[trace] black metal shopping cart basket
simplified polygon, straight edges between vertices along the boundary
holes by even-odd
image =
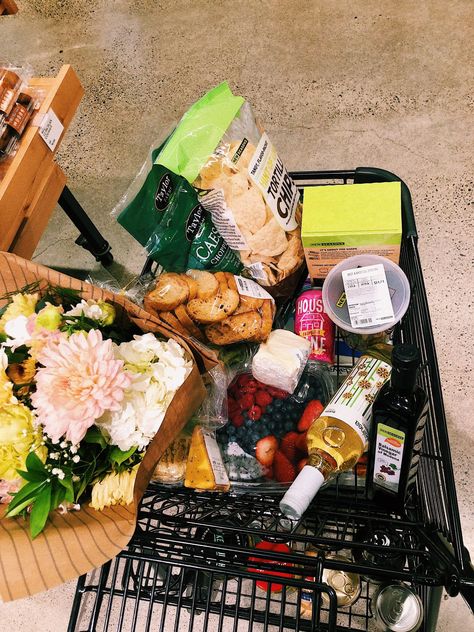
[[[246,494],[223,494],[201,493],[151,484],[143,499],[136,532],[127,548],[114,560],[78,580],[68,631],[184,631],[281,632],[285,630],[373,630],[374,626],[371,598],[378,582],[397,579],[409,583],[422,599],[424,615],[421,631],[435,630],[443,586],[451,597],[461,593],[474,608],[474,575],[468,552],[463,543],[441,387],[424,282],[417,247],[417,236],[409,189],[402,182],[403,236],[400,264],[410,280],[412,294],[410,307],[394,335],[400,340],[418,345],[426,365],[420,379],[429,396],[430,410],[418,473],[416,502],[401,515],[374,505],[366,499],[364,486],[357,483],[357,474],[350,486],[336,481],[334,485],[321,491],[299,525],[288,524],[278,509],[279,498],[252,491]],[[400,180],[393,174],[379,169],[359,168],[354,171],[300,172],[291,174],[301,188],[320,184]],[[350,606],[338,607],[335,591],[322,579],[326,569],[353,571],[361,576],[361,596]],[[368,548],[371,555],[362,556],[361,533],[367,535],[385,530],[396,536],[392,552],[405,562],[395,570],[389,565],[371,563],[380,554],[377,537]],[[251,559],[255,554],[254,543],[259,539],[288,543],[293,554],[259,550],[257,561]],[[281,578],[265,574],[279,560],[295,565]],[[300,615],[302,598],[313,602],[309,619]],[[316,558],[303,555],[309,545],[321,551]],[[279,584],[280,591],[270,591],[271,582]]]

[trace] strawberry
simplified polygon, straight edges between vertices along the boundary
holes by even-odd
[[[247,410],[251,408],[254,404],[254,398],[252,394],[248,393],[240,397],[239,404],[241,410]]]
[[[251,373],[243,373],[237,378],[236,383],[240,389],[246,386],[251,379],[252,381],[252,377]]]
[[[248,411],[248,414],[249,418],[255,421],[259,420],[262,414],[261,408],[257,405],[253,405]]]
[[[270,466],[265,468],[264,477],[269,480],[273,480],[274,479],[273,468],[274,467]]]
[[[230,416],[231,421],[234,426],[238,428],[244,424],[244,419],[240,412],[237,412]]]
[[[297,438],[295,443],[297,448],[302,454],[306,454],[308,453],[307,440],[307,432],[302,433],[298,434],[298,438]]]
[[[255,395],[255,400],[258,405],[262,407],[265,407],[270,404],[273,400],[271,395],[265,391],[263,390],[257,390],[256,394]]]
[[[273,463],[274,479],[280,482],[291,482],[295,479],[296,475],[296,471],[294,466],[289,460],[285,454],[278,449],[275,453]]]
[[[284,435],[280,443],[280,449],[287,457],[292,463],[296,463],[301,456],[298,449],[297,444],[300,435],[296,432],[292,431]]]
[[[280,389],[273,387],[269,386],[267,389],[269,393],[273,398],[282,399],[286,398],[289,394],[289,393]]]
[[[298,474],[300,473],[303,468],[304,467],[306,466],[308,462],[308,458],[307,457],[303,457],[297,464],[296,469]]]
[[[324,407],[319,400],[311,400],[307,405],[298,423],[298,430],[301,432],[305,432],[311,425],[321,414],[324,409]]]
[[[272,435],[267,435],[267,436],[259,440],[256,445],[256,459],[265,467],[270,467],[273,462],[275,453],[278,447],[278,440]]]
[[[283,572],[271,570],[270,566],[276,567],[289,568],[293,566],[292,563],[251,556],[248,561],[257,564],[261,564],[263,568],[249,568],[248,571],[259,574],[265,574],[285,578],[293,578],[294,575]],[[278,553],[284,553],[289,554],[291,551],[287,544],[279,543],[273,543],[262,540],[256,544],[256,549],[268,551],[274,551]],[[283,584],[270,582],[270,592],[280,592],[283,588]],[[267,591],[269,586],[269,582],[264,580],[257,580],[256,583],[261,590]]]

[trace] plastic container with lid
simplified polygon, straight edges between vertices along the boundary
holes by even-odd
[[[387,341],[394,326],[401,320],[409,306],[410,298],[410,287],[408,279],[400,267],[387,258],[376,255],[359,255],[343,260],[330,271],[324,282],[322,290],[322,297],[325,310],[327,314],[338,327],[345,341],[353,348],[363,351],[378,343]],[[378,264],[383,264],[393,308],[394,318],[376,326],[352,327],[345,292],[342,274],[343,271]]]

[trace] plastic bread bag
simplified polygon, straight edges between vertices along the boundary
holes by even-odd
[[[299,193],[267,135],[258,126],[250,106],[242,97],[234,96],[230,90],[228,84],[224,82],[206,94],[189,109],[156,158],[156,162],[183,176],[199,190],[201,204],[211,212],[213,221],[232,249],[239,251],[242,262],[250,271],[253,278],[262,285],[276,298],[289,296],[304,264],[304,256],[300,236],[301,203]]]
[[[159,164],[153,164],[149,170],[137,193],[122,210],[117,217],[117,221],[140,243],[144,246],[150,257],[169,271],[182,272],[189,268],[227,271],[239,274],[243,269],[239,255],[231,249],[215,226],[210,212],[205,209],[199,201],[197,193],[187,180]]]
[[[262,342],[270,335],[275,314],[275,304],[271,296],[254,281],[228,272],[211,272],[199,270],[189,270],[185,273],[164,273],[158,277],[155,286],[146,293],[144,299],[144,309],[157,317],[166,325],[186,338],[193,337],[216,346],[229,345],[241,342]]]

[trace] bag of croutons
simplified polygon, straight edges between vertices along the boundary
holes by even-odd
[[[233,95],[228,85],[224,82],[206,94],[188,110],[157,156],[155,162],[186,178],[199,191],[200,204],[211,213],[214,224],[232,249],[239,252],[241,261],[256,281],[267,288],[274,297],[289,296],[292,290],[291,276],[297,282],[304,264],[304,256],[300,236],[301,203],[299,193],[266,133],[260,130],[248,102],[241,97]]]
[[[163,273],[157,279],[153,287],[144,296],[144,309],[157,317],[175,332],[187,338],[191,337],[220,346],[243,342],[263,342],[271,332],[275,310],[274,300],[265,290],[252,280],[226,272],[211,272],[199,270],[189,270],[185,273]]]

